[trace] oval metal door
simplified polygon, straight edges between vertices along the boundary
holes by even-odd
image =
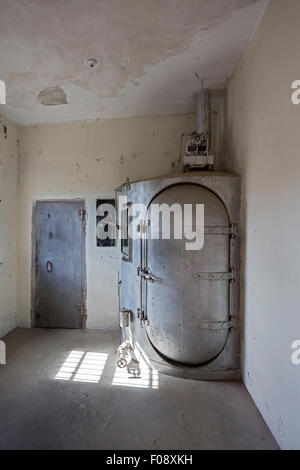
[[[203,187],[192,184],[179,184],[168,188],[156,196],[149,207],[149,216],[154,204],[180,204],[183,212],[184,204],[204,204],[204,222],[205,228],[203,249],[196,251],[186,251],[186,238],[165,240],[161,239],[161,223],[156,228],[159,232],[159,239],[148,238],[146,242],[145,266],[158,280],[143,280],[146,290],[145,308],[149,324],[147,328],[148,338],[156,350],[168,360],[185,365],[195,366],[207,363],[219,355],[225,345],[228,335],[226,324],[229,319],[229,282],[228,278],[229,266],[229,219],[225,207],[216,195]],[[174,228],[174,218],[171,218],[171,235]],[[226,233],[222,233],[224,228]]]

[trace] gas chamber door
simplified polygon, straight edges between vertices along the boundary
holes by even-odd
[[[194,184],[183,183],[169,187],[157,195],[150,204],[148,215],[152,225],[151,212],[156,204],[166,204],[169,208],[174,204],[180,204],[182,211],[182,221],[185,204],[204,204],[204,243],[202,249],[194,250],[186,250],[187,240],[184,235],[181,239],[174,239],[175,224],[180,222],[174,217],[170,218],[171,239],[162,239],[162,226],[161,219],[157,221],[157,227],[151,226],[151,231],[156,232],[156,240],[149,235],[142,241],[144,257],[143,262],[143,304],[148,322],[147,335],[152,347],[166,360],[174,364],[196,367],[210,362],[221,353],[226,343],[231,325],[229,309],[230,284],[232,277],[230,270],[230,222],[225,206],[215,194],[202,186]]]

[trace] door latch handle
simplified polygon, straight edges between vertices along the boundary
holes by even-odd
[[[47,264],[47,271],[48,273],[52,273],[53,269],[53,266],[52,262],[48,261]]]
[[[145,273],[143,277],[144,277],[144,279],[149,281],[151,282],[160,281],[161,279],[155,276],[149,272],[147,273]]]
[[[161,281],[161,279],[153,275],[148,268],[142,269],[138,268],[138,276],[139,276],[145,280],[152,282],[159,281]]]

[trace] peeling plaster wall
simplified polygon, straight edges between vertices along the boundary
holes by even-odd
[[[291,83],[299,78],[300,2],[296,0],[272,0],[261,23],[256,35],[245,51],[229,85],[228,94],[228,159],[225,167],[243,176],[243,247],[242,251],[243,265],[243,296],[242,301],[244,317],[243,362],[243,373],[246,386],[282,449],[300,449],[300,411],[299,402],[300,380],[300,367],[291,363],[292,341],[300,339],[300,280],[299,271],[300,259],[299,240],[300,218],[299,208],[300,192],[300,160],[299,156],[300,142],[300,107],[291,103]]]
[[[151,177],[170,172],[179,155],[181,133],[196,130],[196,120],[194,114],[163,117],[148,117],[116,119],[93,123],[74,123],[55,125],[29,126],[21,129],[20,192],[20,211],[19,262],[20,281],[19,286],[19,326],[30,327],[31,291],[31,222],[33,202],[39,199],[62,198],[86,198],[88,211],[87,232],[87,281],[88,285],[87,306],[88,313],[87,328],[109,329],[118,327],[117,276],[120,265],[120,248],[96,248],[96,198],[115,196],[114,190],[128,177],[132,180]]]
[[[17,255],[18,211],[18,160],[19,156],[18,141],[18,128],[8,120],[1,117],[1,121],[7,126],[7,138],[4,137],[4,127],[0,124],[0,227],[0,330],[0,338],[12,330],[17,327]]]

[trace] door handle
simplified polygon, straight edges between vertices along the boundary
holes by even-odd
[[[144,277],[144,279],[149,281],[153,283],[153,282],[157,281],[156,282],[161,280],[161,279],[148,272],[149,273],[145,273],[143,277]]]
[[[53,265],[52,262],[48,261],[46,267],[47,265],[47,271],[48,273],[52,273],[53,269]]]
[[[144,269],[145,270],[138,269],[138,275],[142,278],[148,281],[153,282],[157,281],[161,281],[161,279],[155,276],[150,272],[148,268]]]

